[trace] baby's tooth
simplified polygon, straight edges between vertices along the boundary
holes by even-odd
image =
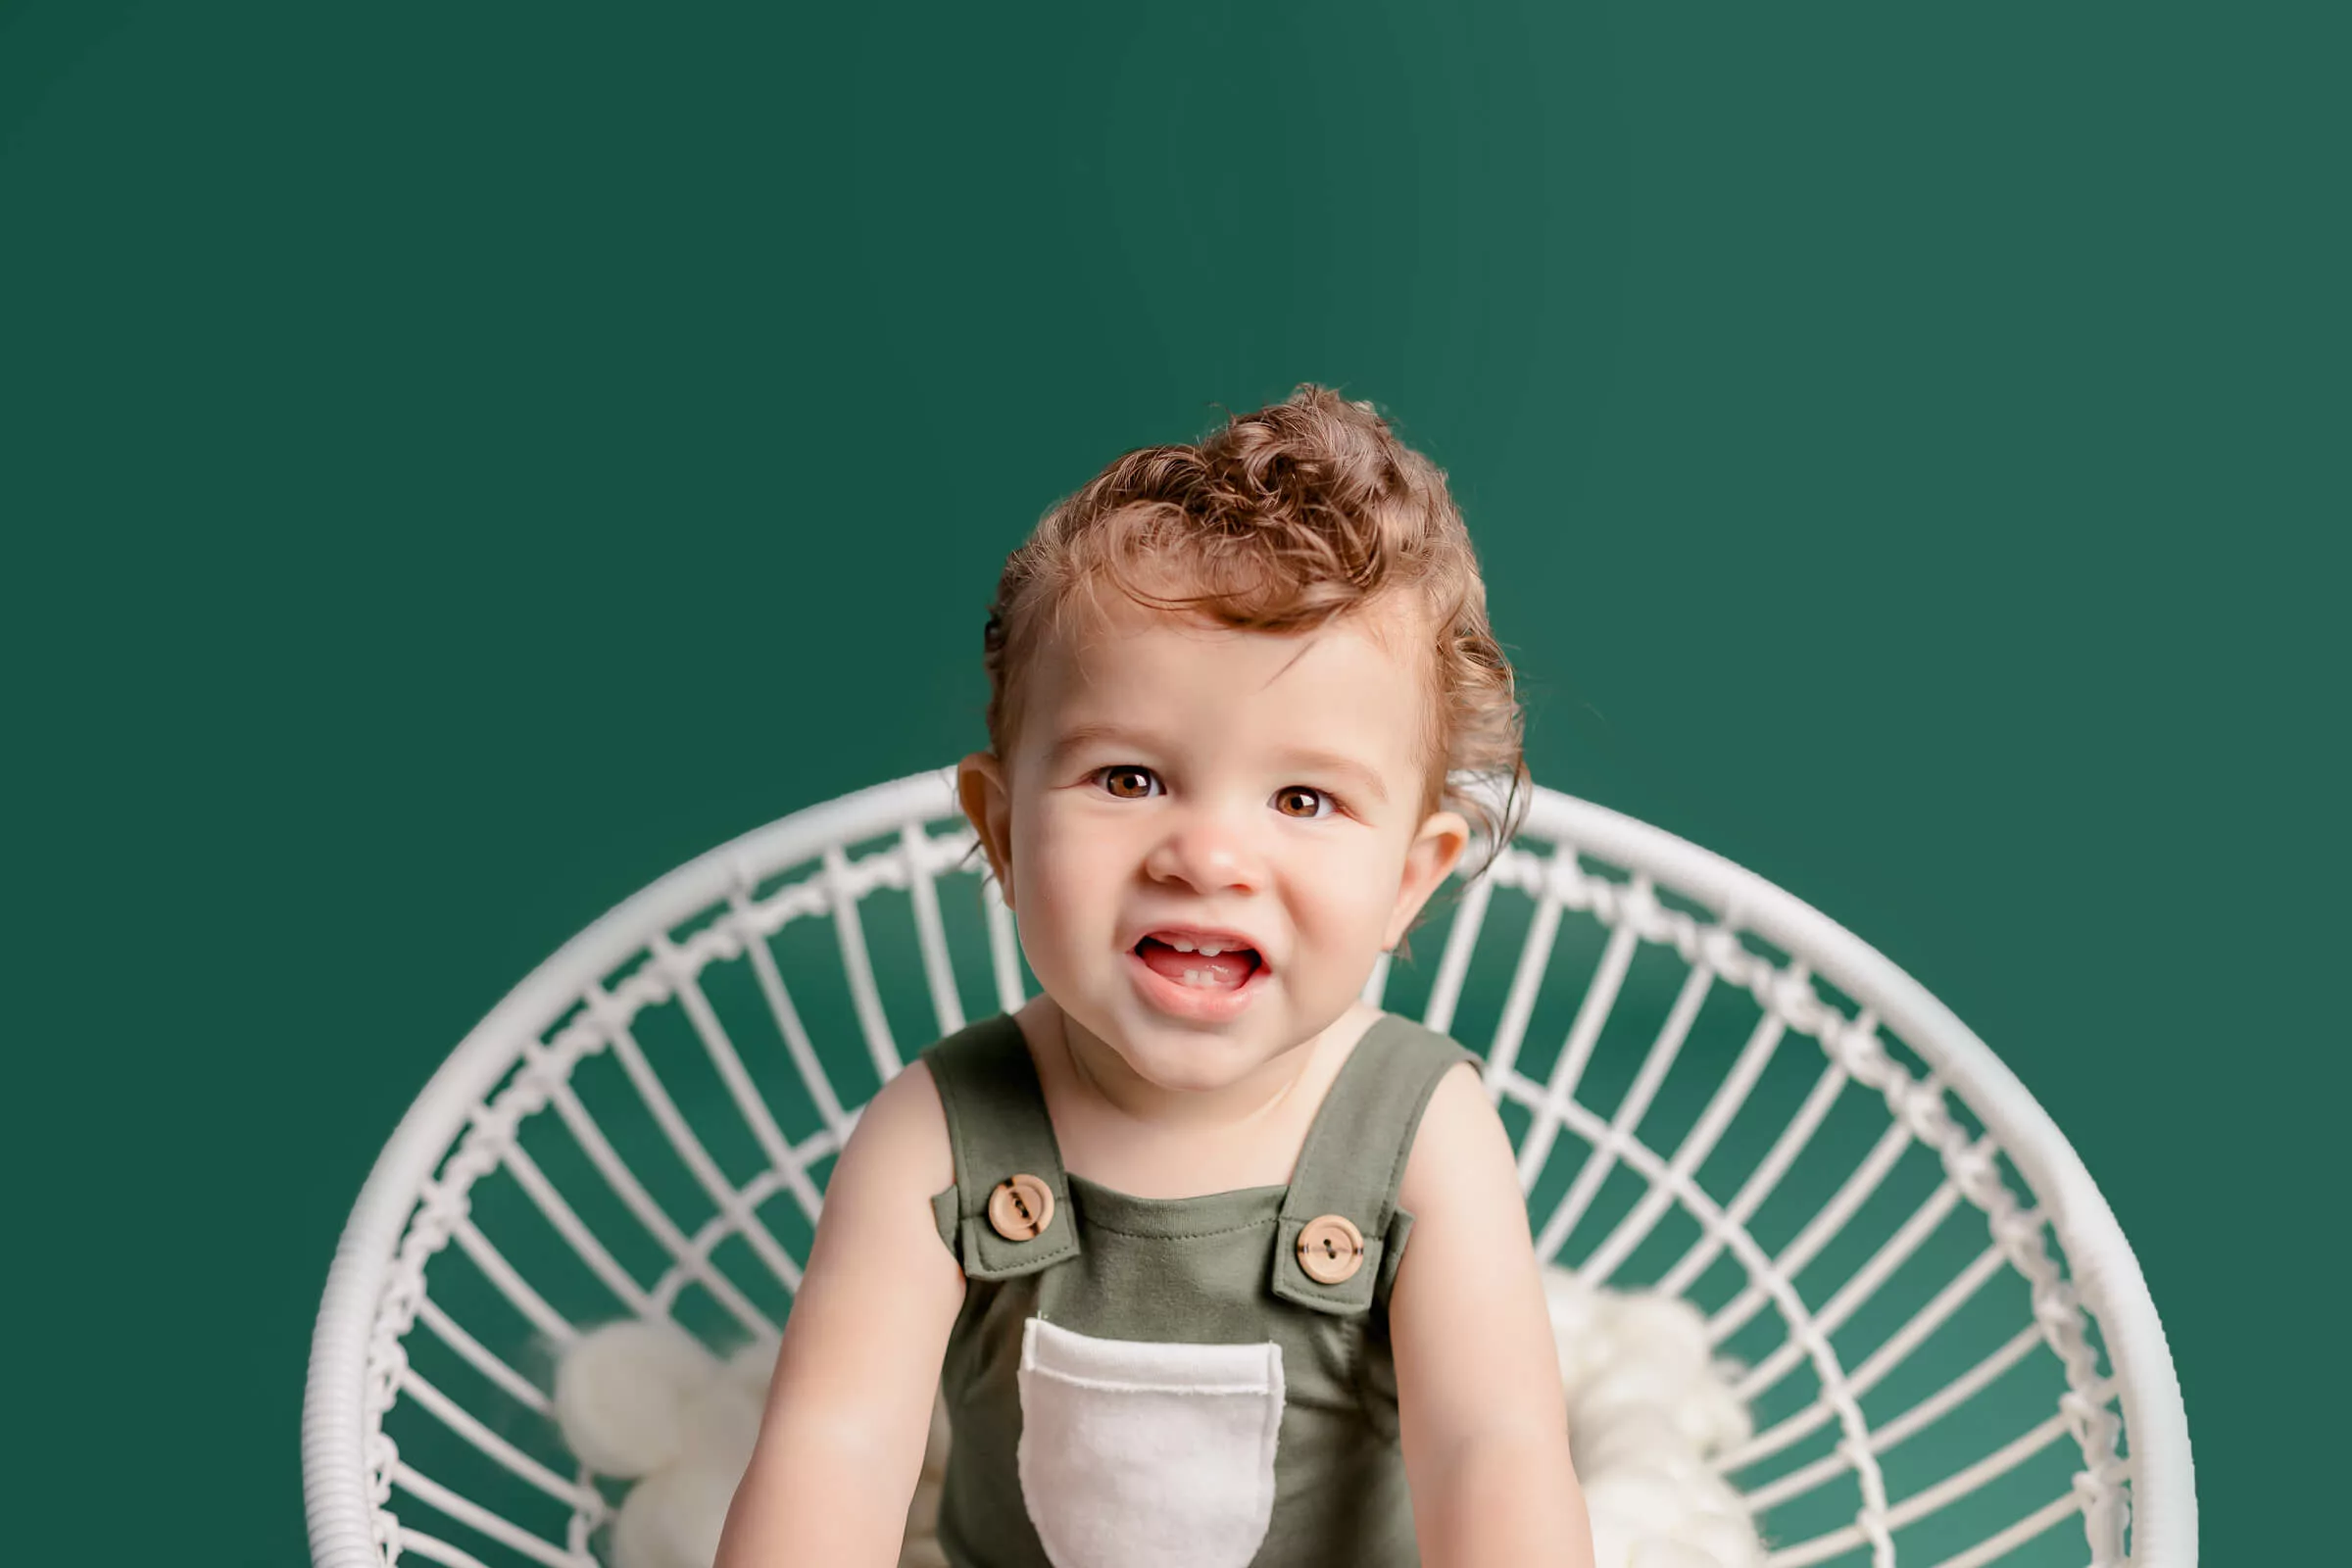
[[[1169,945],[1179,952],[1189,954],[1195,951],[1193,945],[1180,939],[1169,939]]]
[[[1218,946],[1208,945],[1202,945],[1197,950],[1202,956],[1213,956],[1219,955],[1226,950]]]

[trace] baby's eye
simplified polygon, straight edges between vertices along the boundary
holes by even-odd
[[[1282,814],[1291,815],[1299,819],[1317,819],[1331,815],[1337,805],[1336,801],[1325,792],[1310,786],[1285,786],[1275,797],[1277,808]],[[1304,804],[1304,810],[1293,808],[1299,804]]]
[[[1157,780],[1150,768],[1130,764],[1118,764],[1096,769],[1095,778],[1115,799],[1136,800],[1149,798]]]

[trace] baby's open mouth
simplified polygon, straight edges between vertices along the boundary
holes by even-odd
[[[1245,984],[1263,963],[1258,954],[1250,948],[1227,948],[1215,953],[1182,950],[1149,935],[1136,944],[1135,953],[1153,972],[1176,984],[1205,989],[1234,990]]]

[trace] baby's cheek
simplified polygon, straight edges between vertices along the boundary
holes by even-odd
[[[1038,893],[1041,916],[1060,925],[1082,918],[1089,905],[1099,901],[1107,876],[1102,858],[1088,844],[1063,840],[1041,846],[1029,868]]]
[[[1382,865],[1370,865],[1352,885],[1340,916],[1346,919],[1346,935],[1340,940],[1350,948],[1380,949],[1388,935],[1388,919],[1397,906],[1397,878]]]
[[[1366,854],[1358,856],[1347,868],[1344,897],[1339,901],[1337,912],[1354,934],[1369,932],[1376,939],[1394,907],[1400,880],[1400,869],[1388,863],[1386,857]]]
[[[1022,945],[1041,980],[1058,979],[1064,956],[1084,944],[1082,933],[1102,920],[1094,906],[1101,902],[1102,878],[1091,874],[1085,861],[1058,856],[1030,866],[1030,880],[1021,887],[1016,914]]]
[[[1026,844],[1026,858],[1041,877],[1063,880],[1100,870],[1110,856],[1113,845],[1110,836],[1102,831],[1100,825],[1087,823],[1081,813],[1040,813]]]

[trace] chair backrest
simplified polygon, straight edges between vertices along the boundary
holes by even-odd
[[[1366,995],[1449,1033],[1487,1057],[1487,1084],[1515,1139],[1539,1249],[1595,1282],[1679,1292],[1700,1307],[1757,1418],[1756,1436],[1718,1462],[1757,1510],[1777,1564],[2026,1561],[2193,1565],[2196,1521],[2185,1420],[2159,1324],[2121,1230],[2061,1135],[1980,1040],[1883,956],[1805,905],[1720,858],[1603,808],[1539,789],[1523,833],[1414,936],[1419,961],[1377,967]],[[584,1326],[627,1314],[674,1319],[718,1348],[775,1333],[798,1283],[828,1170],[864,1102],[920,1045],[1028,995],[1014,925],[985,874],[943,769],[799,811],[683,865],[586,929],[517,986],[451,1054],[386,1145],[345,1231],[318,1318],[305,1410],[305,1478],[315,1562],[325,1568],[416,1561],[585,1565],[613,1494],[564,1449],[550,1413],[548,1368]]]

